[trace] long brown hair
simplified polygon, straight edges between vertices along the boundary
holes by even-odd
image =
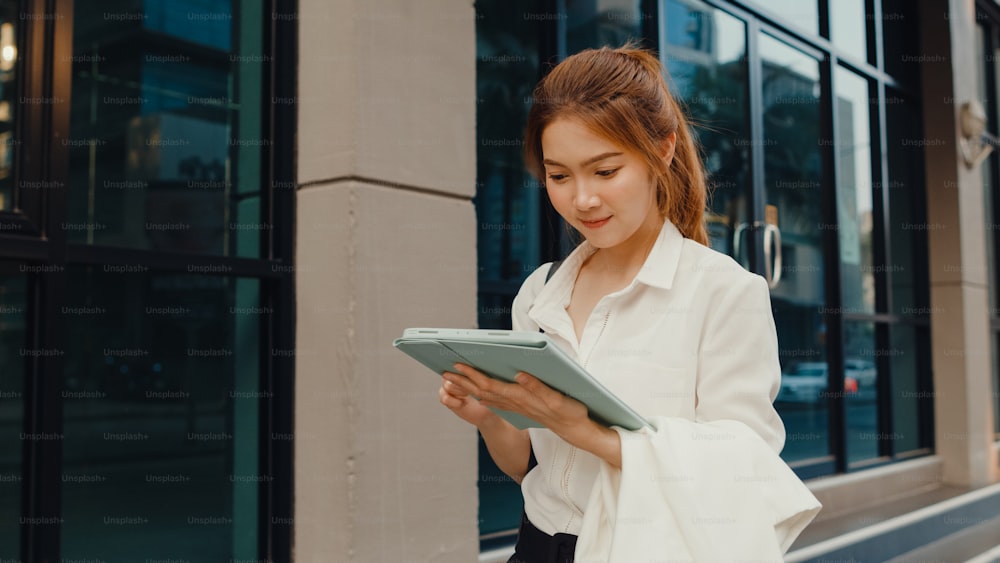
[[[544,185],[545,181],[541,137],[545,127],[558,118],[575,118],[597,134],[644,157],[656,181],[656,199],[660,213],[672,222],[684,236],[707,246],[708,238],[705,223],[706,194],[707,190],[703,165],[684,113],[669,91],[665,78],[665,71],[655,55],[630,43],[618,48],[588,49],[570,56],[556,66],[536,86],[525,132],[525,162],[530,172]],[[663,144],[671,132],[676,133],[675,151],[671,165],[666,166],[661,154]]]

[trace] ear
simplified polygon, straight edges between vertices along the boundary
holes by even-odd
[[[675,132],[671,132],[662,143],[661,148],[661,155],[664,160],[667,167],[671,164],[675,151],[677,137]]]

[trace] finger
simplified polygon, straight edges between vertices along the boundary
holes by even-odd
[[[494,379],[486,375],[472,367],[465,364],[456,363],[455,368],[460,370],[465,379],[470,385],[462,387],[471,394],[479,398],[492,397],[502,397],[508,395],[511,391],[509,388],[514,386]]]
[[[475,368],[466,364],[456,363],[453,367],[459,374],[469,380],[473,384],[477,386],[481,386],[492,380],[483,373]]]
[[[455,387],[462,390],[466,393],[478,396],[480,392],[479,388],[467,377],[463,375],[450,372],[444,372],[442,375],[445,381],[450,382]]]
[[[451,409],[456,410],[460,409],[466,405],[472,398],[468,395],[456,395],[441,387],[439,390],[439,397],[442,403],[443,404]]]
[[[538,386],[541,382],[533,376],[523,371],[518,373],[515,377],[515,381],[520,385],[526,389],[534,391]]]
[[[566,406],[566,402],[569,398],[563,393],[549,386],[536,377],[525,372],[519,372],[515,378],[518,385],[532,396],[538,401],[537,406],[544,405],[545,410],[552,412],[557,412],[563,410]]]
[[[521,387],[537,397],[550,400],[562,396],[563,394],[550,387],[536,377],[525,372],[519,372],[515,378],[515,380]]]
[[[461,373],[452,380],[462,382],[465,390],[484,405],[515,412],[525,412],[537,399],[532,396],[532,392],[516,383],[509,383],[491,378],[480,371],[466,364],[456,363],[453,367]],[[539,381],[539,385],[544,386]]]
[[[442,385],[444,391],[453,396],[462,398],[468,396],[469,394],[457,384],[449,380],[445,379]]]
[[[445,406],[451,409],[459,407],[458,401],[460,401],[451,395],[443,388],[439,388],[439,401]]]

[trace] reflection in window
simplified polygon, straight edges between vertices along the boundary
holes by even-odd
[[[879,443],[883,436],[879,433],[877,394],[877,358],[892,353],[892,350],[879,349],[876,344],[875,333],[875,324],[871,322],[844,322],[844,390],[847,430],[846,435],[848,464],[878,457]]]
[[[760,6],[782,21],[787,22],[815,35],[819,35],[819,13],[817,0],[750,0]]]
[[[892,257],[887,263],[886,272],[890,282],[893,312],[898,315],[926,317],[929,312],[926,305],[929,301],[926,281],[928,277],[926,254],[919,250],[927,246],[927,230],[913,227],[926,224],[925,184],[921,167],[911,165],[924,159],[923,148],[917,143],[905,141],[921,138],[920,112],[919,104],[904,98],[889,89],[886,96],[894,101],[885,105],[887,136],[887,158],[889,181],[887,186],[876,186],[888,190],[889,200],[889,224],[887,230],[889,234]],[[983,166],[984,176],[991,169],[987,166]],[[882,197],[880,190],[876,190],[876,197]]]
[[[21,503],[23,427],[24,399],[27,294],[24,276],[12,273],[16,270],[9,266],[0,266],[0,561],[15,561],[19,559]]]
[[[511,328],[510,304],[522,281],[540,262],[542,186],[524,168],[521,140],[534,85],[540,77],[539,54],[540,18],[526,19],[525,15],[539,12],[536,2],[517,0],[512,2],[477,2],[476,35],[477,49],[477,184],[475,203],[479,228],[477,237],[479,273],[478,326],[482,328]],[[484,539],[516,533],[522,508],[520,487],[495,466],[481,438],[479,442],[479,530]]]
[[[1000,250],[1000,200],[997,196],[999,167],[997,154],[991,154],[980,168],[982,175],[984,208],[984,221],[987,226],[986,240],[991,330],[994,432],[1000,440],[1000,349],[997,345],[1000,334],[997,330],[1000,325],[1000,260],[997,255]],[[976,54],[976,81],[977,99],[982,101],[987,120],[987,130],[993,130],[1000,121],[1000,105],[997,98],[1000,91],[1000,40],[996,29],[985,21],[980,21],[976,27],[975,42]]]
[[[63,312],[66,334],[78,335],[68,341],[63,382],[64,431],[62,509],[62,552],[65,557],[114,561],[177,559],[196,561],[257,560],[257,490],[266,477],[258,463],[258,414],[266,398],[259,392],[259,333],[270,312],[259,304],[259,281],[199,275],[162,275],[110,264],[101,269],[80,267],[68,271],[70,294]]]
[[[1000,440],[1000,368],[996,359],[994,360],[992,372],[993,376],[993,399],[992,404],[994,416],[994,425],[995,441]],[[993,358],[997,358],[1000,353],[1000,333],[993,332],[991,339],[991,343]]]
[[[891,345],[889,349],[890,370],[892,381],[893,396],[892,401],[893,435],[894,449],[897,454],[917,449],[924,445],[921,433],[921,405],[930,403],[931,394],[921,388],[918,376],[922,371],[921,366],[920,347],[917,342],[918,329],[912,325],[894,324],[889,327]]]
[[[138,10],[74,10],[74,57],[70,147],[71,179],[68,237],[73,242],[193,253],[258,257],[260,237],[266,228],[260,221],[261,108],[264,15],[260,3],[249,3],[234,12],[232,0],[166,2],[149,0]]]
[[[881,0],[881,11],[878,15],[882,29],[881,43],[883,51],[884,70],[898,82],[913,91],[920,91],[919,80],[920,67],[924,66],[919,62],[922,58],[911,55],[922,52],[920,48],[921,40],[918,13],[918,3],[908,0]]]
[[[837,190],[838,214],[838,229],[842,278],[843,307],[845,311],[855,313],[871,313],[875,311],[876,295],[872,241],[873,223],[873,211],[871,169],[871,138],[868,81],[842,68],[835,70],[835,98],[837,106],[837,138],[834,144],[838,159]]]
[[[643,22],[652,19],[652,14],[640,12],[640,0],[585,0],[566,3],[566,45],[567,55],[589,48],[599,47],[604,45],[615,46],[621,45],[630,39],[640,39]]]
[[[736,248],[743,240],[734,241],[735,235],[744,233],[749,218],[749,145],[747,90],[747,62],[745,56],[746,25],[726,13],[698,2],[669,0],[663,4],[667,44],[663,48],[664,63],[672,80],[672,88],[685,105],[702,149],[711,187],[709,204],[711,209],[707,219],[711,247],[721,252],[736,256]]]
[[[477,14],[477,186],[475,202],[479,228],[478,241],[479,287],[489,283],[490,290],[480,292],[479,323],[480,328],[510,328],[509,305],[521,282],[540,262],[538,239],[540,231],[542,187],[525,169],[521,153],[521,138],[531,100],[532,89],[539,78],[538,53],[539,20],[524,20],[523,15],[538,12],[533,2],[522,0],[512,3],[485,2],[476,4]]]
[[[822,212],[823,207],[819,93],[820,89],[819,62],[768,35],[760,35],[761,50],[765,195],[767,204],[772,210],[770,219],[781,231],[784,266],[780,282],[772,289],[771,298],[779,342],[779,357],[782,367],[782,391],[777,400],[777,407],[790,434],[782,455],[788,462],[829,455],[828,385],[825,310]]]
[[[868,62],[867,19],[865,11],[865,0],[838,0],[829,3],[831,39],[835,46],[845,54],[860,61]]]
[[[15,207],[15,179],[13,174],[14,152],[17,142],[14,129],[16,109],[18,102],[18,85],[16,79],[18,45],[20,2],[12,0],[0,0],[0,210],[9,210]]]

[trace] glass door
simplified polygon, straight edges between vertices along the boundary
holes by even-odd
[[[825,457],[830,454],[829,426],[830,366],[827,356],[827,314],[825,286],[824,233],[838,228],[836,222],[826,224],[823,211],[823,150],[820,60],[768,34],[757,35],[758,58],[760,66],[760,98],[759,125],[762,135],[759,145],[763,160],[761,194],[764,211],[755,221],[757,239],[763,248],[758,254],[758,271],[768,279],[779,342],[782,382],[776,405],[789,431],[783,455],[788,462]]]
[[[661,5],[660,46],[673,90],[689,112],[702,149],[709,180],[708,225],[711,246],[768,279],[778,332],[783,384],[776,403],[789,432],[783,455],[788,462],[823,459],[830,455],[827,343],[824,244],[826,231],[837,227],[824,224],[823,186],[824,144],[822,140],[821,73],[820,59],[762,32],[753,20],[692,0],[668,0]]]

